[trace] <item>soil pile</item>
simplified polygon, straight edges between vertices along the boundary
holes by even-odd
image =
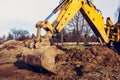
[[[17,61],[18,54],[19,56],[24,49],[24,46],[23,42],[19,41],[11,40],[6,42],[5,43],[0,45],[0,64],[9,63],[13,63]]]
[[[118,80],[120,79],[120,57],[117,53],[110,49],[104,46],[91,46],[90,48],[83,50],[72,49],[66,53],[67,54],[57,56],[56,61],[61,62],[65,62],[61,65],[63,66],[59,69],[59,73],[62,77],[64,74],[64,77],[74,79],[76,75],[77,78],[75,79],[81,79],[83,78],[89,80],[89,79],[93,80],[100,79],[105,80],[109,79],[110,80],[114,80],[113,78],[115,78],[115,80]],[[116,73],[113,72],[115,71]]]
[[[83,49],[85,50],[72,49],[68,51],[67,50],[65,54],[58,55],[56,58],[56,65],[58,65],[57,70],[57,74],[54,74],[49,72],[40,66],[33,66],[21,61],[18,61],[18,58],[21,57],[21,52],[23,51],[24,47],[23,42],[17,42],[13,41],[11,42],[7,42],[6,44],[2,45],[0,45],[0,80],[120,80],[120,56],[114,51],[104,46],[92,46],[89,48]]]

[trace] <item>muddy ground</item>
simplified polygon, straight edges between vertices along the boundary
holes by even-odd
[[[7,42],[9,43],[4,44],[4,46],[0,46],[0,80],[120,80],[120,57],[115,51],[104,46],[90,46],[90,47],[83,50],[75,49],[71,49],[67,51],[65,51],[65,54],[58,55],[56,58],[56,63],[60,63],[62,65],[58,67],[57,75],[49,72],[40,66],[33,66],[26,63],[22,61],[18,61],[18,58],[22,55],[20,55],[22,50],[23,44],[22,42],[14,42],[14,41],[11,43]]]

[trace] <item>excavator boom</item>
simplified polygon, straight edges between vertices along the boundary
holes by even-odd
[[[44,20],[48,20],[51,17],[53,13],[55,13],[60,10],[60,11],[57,17],[54,22],[53,22],[51,26],[53,27],[48,26],[49,29],[52,30],[59,32],[61,32],[61,31],[67,24],[78,12],[79,11],[81,12],[83,16],[86,20],[92,29],[94,33],[95,33],[99,40],[101,44],[106,43],[110,42],[109,41],[108,35],[106,34],[105,29],[104,21],[103,17],[91,2],[84,0],[65,0],[57,7],[53,10],[53,12]],[[54,29],[51,29],[52,28]]]

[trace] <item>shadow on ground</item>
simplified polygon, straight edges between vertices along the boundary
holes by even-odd
[[[36,66],[30,65],[22,61],[19,61],[19,60],[15,62],[14,65],[16,67],[19,69],[25,69],[33,72],[42,74],[49,75],[49,76],[53,74],[53,73],[50,72],[45,69],[41,66]]]

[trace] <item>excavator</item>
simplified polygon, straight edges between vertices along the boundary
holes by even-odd
[[[51,41],[53,34],[57,32],[57,33],[62,31],[63,29],[76,14],[80,11],[97,37],[101,45],[105,45],[109,47],[113,47],[118,51],[120,51],[120,46],[119,48],[120,42],[120,15],[119,13],[118,23],[117,21],[114,25],[113,23],[110,18],[110,17],[107,18],[106,23],[104,23],[104,19],[99,10],[97,9],[96,8],[91,1],[85,0],[63,0],[52,12],[44,21],[39,21],[36,25],[37,30],[37,34],[35,38],[29,41],[27,41],[26,40],[25,45],[30,52],[31,55],[33,51],[33,55],[36,52],[40,54],[42,56],[38,57],[40,58],[40,61],[39,62],[42,67],[51,72],[54,73],[56,72],[57,64],[55,63],[55,59],[56,55],[60,54],[64,54],[64,51],[60,50],[55,46],[51,44]],[[55,13],[59,12],[57,18],[51,23],[50,24],[49,20]],[[41,29],[44,29],[46,32],[46,36],[45,34],[42,38],[41,35]],[[25,53],[29,54],[27,52]],[[27,59],[24,60],[27,61]],[[24,50],[26,51],[28,50]]]

